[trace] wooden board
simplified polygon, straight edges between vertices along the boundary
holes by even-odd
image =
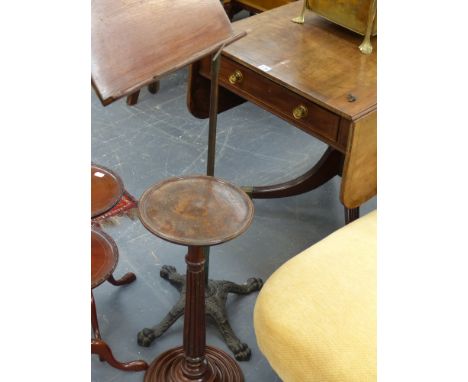
[[[118,98],[128,95],[165,74],[178,69],[216,50],[227,40],[235,38],[231,25],[219,0],[199,0],[195,1],[177,0],[92,0],[92,54],[91,59],[92,83],[103,103],[107,104]]]

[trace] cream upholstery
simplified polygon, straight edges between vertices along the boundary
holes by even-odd
[[[376,224],[377,212],[374,211],[337,231],[293,258],[280,267],[267,281],[259,294],[254,311],[254,323],[257,340],[260,349],[282,380],[288,382],[367,382],[376,381]]]

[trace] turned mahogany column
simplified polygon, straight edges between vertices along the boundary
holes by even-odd
[[[204,379],[209,380],[212,376],[211,370],[207,367],[207,363],[205,357],[206,335],[205,314],[205,284],[204,265],[205,261],[203,247],[190,246],[186,258],[187,267],[186,280],[186,285],[187,291],[186,298],[184,322],[184,328],[183,347],[185,355],[181,369],[186,377],[191,380],[195,380]]]

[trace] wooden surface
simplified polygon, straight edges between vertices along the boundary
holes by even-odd
[[[351,130],[351,134],[348,147],[348,153],[345,158],[340,197],[343,204],[348,208],[354,208],[358,207],[377,193],[377,112],[375,111],[354,122]]]
[[[94,218],[103,214],[111,209],[116,205],[123,195],[124,189],[123,183],[118,175],[106,168],[102,166],[91,165],[91,217]]]
[[[376,75],[377,45],[376,38],[371,39],[375,50],[371,55],[363,55],[358,48],[362,40],[361,36],[334,24],[310,12],[306,12],[304,25],[291,22],[292,18],[298,15],[301,8],[301,2],[295,2],[239,21],[233,24],[234,31],[247,31],[247,36],[226,48],[223,52],[224,56],[240,63],[256,72],[261,72],[258,66],[265,65],[272,69],[261,75],[299,94],[313,102],[345,118],[354,120],[376,108]],[[357,99],[353,102],[348,102],[348,93]]]
[[[91,232],[91,287],[92,289],[103,283],[105,281],[111,276],[118,262],[118,249],[111,237],[100,230],[92,229]]]
[[[178,244],[203,246],[219,244],[237,237],[249,227],[253,218],[254,210],[253,204],[249,197],[239,188],[229,183],[210,176],[186,176],[167,179],[152,186],[144,192],[139,201],[140,220],[149,231],[165,240]]]
[[[336,169],[335,164],[320,160],[318,164],[302,176],[278,185],[259,186],[247,186],[246,189],[255,191],[251,194],[258,198],[291,196],[311,190],[324,183],[319,174],[341,174],[344,182],[341,191],[341,199],[346,208],[353,209],[376,194],[375,181],[376,161],[357,159],[366,157],[373,158],[376,152],[376,119],[371,119],[367,128],[360,130],[366,116],[376,112],[377,107],[376,86],[377,49],[370,55],[364,55],[357,49],[363,37],[309,12],[306,13],[305,23],[301,25],[290,21],[301,10],[301,2],[296,2],[242,20],[233,24],[234,30],[245,30],[248,36],[223,49],[220,70],[219,112],[222,112],[246,101],[250,101],[319,139],[344,155],[347,166]],[[191,66],[187,102],[189,109],[193,115],[199,118],[207,118],[208,104],[206,100],[209,88],[210,60],[204,59]],[[295,113],[299,108],[307,111],[302,114]],[[359,136],[353,135],[360,129]],[[372,43],[376,47],[376,38]],[[363,174],[370,175],[369,180]],[[331,173],[326,169],[334,169]]]
[[[102,102],[107,104],[118,98],[130,94],[165,74],[182,67],[218,49],[224,41],[235,38],[229,21],[219,0],[200,0],[188,3],[184,0],[93,0],[91,17],[92,29],[92,46],[91,59],[92,83]]]
[[[293,91],[264,76],[264,72],[257,72],[242,64],[227,57],[222,58],[220,68],[219,83],[231,92],[260,106],[308,133],[344,152],[346,148],[346,140],[344,145],[339,146],[339,132],[340,116],[322,107]],[[210,62],[207,58],[200,62],[200,72],[207,80],[210,75]],[[230,84],[230,76],[237,71],[242,73],[242,81]],[[299,118],[294,117],[294,110],[299,107],[307,108],[307,114]],[[232,100],[221,95],[219,111],[225,110],[227,102]]]

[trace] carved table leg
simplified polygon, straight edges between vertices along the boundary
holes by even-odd
[[[115,359],[109,346],[103,341],[99,339],[91,339],[91,350],[92,354],[97,354],[101,360],[108,362],[112,366],[118,369],[126,371],[140,371],[145,370],[149,367],[146,362],[141,360],[133,361],[125,363],[121,363]]]
[[[209,280],[205,293],[205,300],[206,314],[211,317],[221,333],[226,344],[233,353],[235,357],[238,361],[245,361],[250,359],[251,351],[247,344],[243,343],[234,333],[228,321],[226,310],[226,301],[229,293],[244,294],[248,294],[260,290],[263,284],[262,280],[258,278],[250,278],[245,285],[241,285],[228,281]],[[186,291],[185,287],[186,283],[185,277],[177,272],[175,267],[164,265],[161,270],[161,276],[169,281],[172,285],[178,289],[181,294],[180,298],[176,304],[161,322],[152,328],[145,328],[138,333],[138,345],[147,347],[150,346],[153,341],[164,333],[184,312],[184,308]]]
[[[312,190],[322,185],[335,176],[341,174],[344,159],[344,155],[340,152],[332,147],[328,147],[324,154],[314,167],[301,176],[292,180],[280,184],[265,186],[248,186],[242,187],[244,191],[248,193],[253,198],[276,198],[287,197],[301,194]]]

